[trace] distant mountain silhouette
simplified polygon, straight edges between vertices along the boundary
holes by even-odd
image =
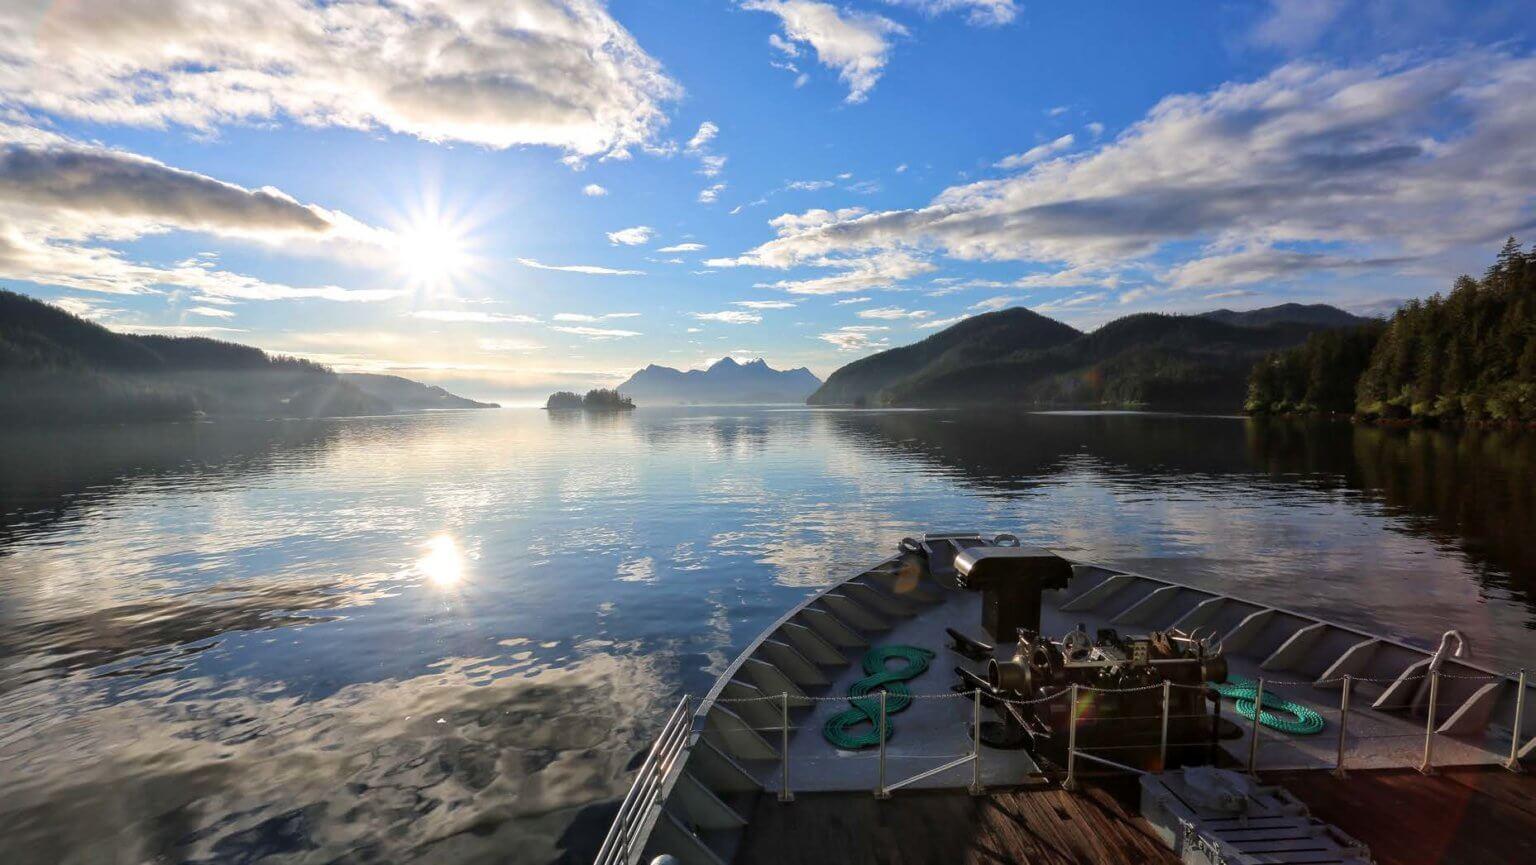
[[[198,337],[121,334],[33,298],[0,289],[0,424],[55,424],[180,419],[201,415],[235,417],[280,418],[353,416],[419,409],[425,394],[438,390],[399,378],[400,386],[371,381],[369,388],[308,360],[269,354],[253,347]],[[406,384],[422,389],[406,401],[379,395],[386,389],[404,395]],[[461,399],[444,392],[436,408]],[[364,379],[395,379],[384,375]]]
[[[393,375],[358,373],[340,373],[338,378],[356,387],[365,393],[388,402],[397,411],[411,411],[441,409],[460,409],[497,408],[499,404],[482,402],[455,395],[438,386],[429,385]]]
[[[652,364],[637,372],[617,388],[619,392],[634,399],[639,405],[692,404],[741,404],[802,403],[823,383],[805,367],[782,371],[772,369],[762,358],[743,364],[726,357],[704,370],[682,371]]]
[[[1354,325],[1363,320],[1332,307],[1288,304],[1239,314],[1228,310],[1202,315],[1137,314],[1117,319],[1087,334],[1019,307],[969,318],[918,343],[871,355],[837,370],[809,401],[814,404],[886,406],[958,406],[967,405],[1104,406],[1238,410],[1243,403],[1249,369],[1268,352],[1297,345],[1318,330]]]
[[[1241,312],[1223,309],[1202,313],[1201,317],[1239,326],[1259,327],[1283,323],[1314,325],[1329,328],[1352,327],[1368,323],[1373,319],[1356,315],[1328,304],[1310,304],[1287,303],[1279,305]]]

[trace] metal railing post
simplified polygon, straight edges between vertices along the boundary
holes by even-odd
[[[1526,669],[1521,669],[1519,676],[1511,744],[1509,758],[1505,765],[1507,769],[1517,772],[1521,771],[1519,753],[1521,746],[1523,717],[1525,705],[1527,678],[1527,673]]]
[[[1343,676],[1342,684],[1336,765],[1332,774],[1336,777],[1342,779],[1347,777],[1345,765],[1346,737],[1352,685],[1352,676],[1347,674]]]
[[[1075,770],[1075,764],[1078,710],[1078,684],[1072,684],[1069,690],[1070,708],[1067,759],[1067,776],[1062,785],[1064,790],[1071,791],[1076,789]]]
[[[886,788],[886,751],[887,729],[887,692],[882,689],[880,693],[879,746],[878,784],[875,793],[876,799],[888,799],[890,795]]]
[[[1423,761],[1419,769],[1422,774],[1429,775],[1434,774],[1433,759],[1433,748],[1435,736],[1436,712],[1436,706],[1438,701],[1439,679],[1440,675],[1438,669],[1430,672],[1430,682],[1429,699],[1426,716],[1425,739]]]
[[[969,792],[973,795],[981,795],[984,791],[981,779],[980,752],[981,742],[981,720],[982,714],[981,691],[978,687],[974,692],[973,715],[972,779]]]
[[[782,803],[789,803],[794,801],[794,796],[790,789],[789,774],[789,730],[788,695],[785,691],[781,696],[781,723],[782,727],[781,750],[781,789],[778,795],[778,801]]]
[[[1262,676],[1257,679],[1254,710],[1251,731],[1251,737],[1247,770],[1250,775],[1256,776],[1256,768],[1258,748],[1260,739],[1261,721],[1265,688],[1265,680]]]
[[[1165,771],[1167,767],[1168,738],[1171,695],[1171,681],[1166,679],[1163,682],[1162,695],[1161,730],[1159,767]]]

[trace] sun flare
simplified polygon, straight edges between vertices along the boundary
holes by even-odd
[[[397,252],[398,267],[406,277],[421,286],[432,287],[450,284],[465,273],[469,258],[464,233],[445,221],[423,221],[413,223],[400,232]]]

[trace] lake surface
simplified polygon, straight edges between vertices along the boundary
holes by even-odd
[[[585,417],[512,410],[308,422],[174,425],[0,436],[0,862],[582,862],[595,850],[636,756],[679,693],[701,693],[736,651],[807,592],[885,557],[903,535],[938,529],[1006,530],[1069,554],[1229,591],[1429,645],[1448,626],[1468,632],[1478,661],[1510,670],[1536,657],[1536,435],[1391,431],[1336,424],[1130,414],[971,414],[695,408]]]

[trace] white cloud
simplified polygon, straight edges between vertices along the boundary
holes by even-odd
[[[501,339],[483,339],[478,342],[479,348],[484,351],[511,353],[529,353],[539,351],[545,348],[543,344],[530,340],[511,338]]]
[[[840,11],[833,4],[806,0],[746,0],[741,8],[771,13],[779,18],[788,42],[810,45],[822,66],[837,70],[839,77],[850,89],[846,101],[852,103],[863,102],[881,75],[891,49],[890,37],[907,34],[904,27],[882,16],[852,11]]]
[[[601,341],[607,340],[640,336],[639,332],[626,330],[599,328],[576,325],[570,326],[555,326],[551,328],[558,332],[585,337],[589,339]]]
[[[557,265],[547,264],[528,258],[515,258],[516,262],[526,267],[545,270],[579,273],[591,275],[612,275],[623,276],[644,275],[644,271],[637,270],[617,269],[592,265]]]
[[[726,183],[716,183],[702,190],[698,194],[697,199],[699,203],[713,203],[717,200],[719,195],[726,187]]]
[[[399,296],[399,289],[351,289],[333,285],[293,286],[218,269],[208,262],[163,267],[131,261],[119,250],[101,246],[93,246],[72,239],[46,236],[52,226],[33,224],[22,225],[0,214],[0,279],[9,279],[80,290],[113,294],[155,293],[161,287],[190,289],[207,303],[217,299],[240,300],[282,300],[379,301]]]
[[[456,323],[539,323],[539,319],[529,315],[490,313],[473,310],[416,310],[408,313],[409,317],[433,321]]]
[[[207,132],[229,122],[266,122],[286,117],[306,125],[388,130],[432,141],[455,140],[490,146],[549,145],[578,158],[627,153],[628,147],[649,145],[665,119],[662,104],[680,95],[680,89],[599,3],[588,0],[513,0],[492,4],[470,0],[422,0],[410,3],[340,2],[324,4],[307,0],[205,0],[185,3],[156,0],[85,0],[64,4],[0,6],[0,100],[90,122],[159,127],[174,123]]]
[[[966,309],[974,311],[996,311],[1017,303],[1018,298],[1011,296],[997,296],[976,302]]]
[[[787,56],[793,58],[799,56],[800,52],[799,48],[794,44],[774,33],[770,35],[768,40],[770,45],[776,49],[782,52]]]
[[[1446,260],[1480,249],[1526,224],[1536,196],[1536,163],[1515,142],[1536,140],[1536,59],[1477,49],[1429,60],[1392,60],[1346,68],[1310,63],[1291,63],[1254,82],[1227,84],[1207,93],[1169,96],[1114,140],[1089,153],[1039,162],[1026,174],[950,187],[925,207],[843,216],[816,211],[775,221],[779,235],[727,263],[772,267],[821,266],[878,255],[936,253],[962,260],[1006,260],[1058,264],[1058,273],[1110,284],[1118,267],[1145,266],[1154,254],[1181,260],[1207,257],[1241,237],[1252,247],[1327,245],[1335,255],[1311,260],[1321,267],[1441,256]],[[1451,134],[1444,118],[1461,118]],[[1044,279],[1030,276],[1019,284],[1040,284]]]
[[[719,133],[719,126],[711,121],[703,121],[695,134],[687,143],[685,147],[686,152],[699,160],[700,166],[698,173],[706,177],[715,178],[722,172],[727,161],[727,156],[711,153],[710,145]]]
[[[582,188],[582,195],[589,197],[599,197],[609,195],[609,190],[599,184],[591,183]]]
[[[1022,153],[1011,155],[995,163],[994,167],[1005,169],[1012,169],[1024,167],[1036,163],[1072,146],[1075,140],[1073,134],[1065,134],[1050,142],[1036,146]]]
[[[835,301],[834,305],[848,305],[859,304],[868,302],[872,299],[867,296],[862,296],[860,297],[846,298]]]
[[[897,307],[883,307],[866,309],[858,311],[857,316],[864,319],[889,320],[912,319],[921,319],[931,317],[933,312],[925,310],[908,310]]]
[[[660,253],[682,253],[702,251],[705,247],[705,244],[694,242],[685,242],[682,243],[660,248],[656,251]]]
[[[813,180],[809,181],[790,181],[785,187],[786,190],[797,191],[815,191],[829,188],[835,184],[831,181],[823,180]]]
[[[833,345],[841,352],[851,352],[885,347],[889,343],[885,338],[875,339],[874,334],[890,330],[884,326],[858,325],[860,326],[845,326],[832,331],[819,334],[818,338]]]
[[[1344,10],[1346,3],[1341,0],[1271,0],[1268,12],[1258,23],[1251,34],[1253,39],[1260,44],[1292,50],[1299,50],[1314,44],[1329,29]]]
[[[797,304],[787,301],[772,301],[750,300],[748,301],[733,301],[731,305],[740,306],[750,309],[765,310],[776,310],[794,308]]]
[[[641,225],[606,233],[607,238],[611,244],[632,246],[646,244],[654,237],[655,233],[652,227]]]
[[[1095,121],[1085,124],[1085,129],[1095,138],[1101,137],[1105,130],[1105,124]]]
[[[716,138],[719,132],[718,125],[710,121],[704,121],[690,140],[686,144],[687,150],[700,150]]]
[[[703,313],[695,312],[690,314],[693,318],[703,321],[710,321],[729,324],[756,324],[762,322],[762,316],[756,313],[737,310],[727,310],[718,312]]]
[[[640,317],[640,313],[630,312],[619,312],[621,313],[589,314],[567,313],[558,313],[551,317],[554,321],[569,322],[596,322],[608,320]]]
[[[895,172],[899,174],[904,173],[908,170],[908,165],[905,163],[901,163],[895,168]]]
[[[225,326],[205,325],[163,325],[141,324],[116,325],[115,330],[128,333],[191,337],[193,336],[214,337],[225,334],[244,333],[245,329]]]
[[[215,306],[195,306],[185,310],[186,314],[208,317],[224,319],[234,318],[235,314],[232,310]]]
[[[962,314],[954,317],[929,321],[916,325],[920,329],[933,329],[946,328],[969,318],[970,314]]]
[[[953,11],[965,12],[969,23],[980,26],[996,26],[1012,22],[1017,15],[1017,6],[1015,0],[883,0],[889,4],[915,8],[931,16]]]

